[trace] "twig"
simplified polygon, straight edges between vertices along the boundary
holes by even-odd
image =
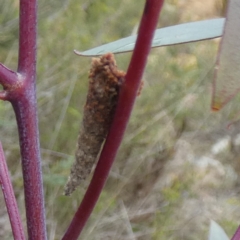
[[[5,202],[9,217],[12,229],[12,232],[15,240],[25,240],[24,232],[18,208],[11,181],[7,166],[6,161],[2,147],[1,142],[0,143],[0,180],[2,191],[4,196]]]
[[[157,24],[159,13],[163,3],[163,0],[147,0],[145,6],[140,26],[139,33],[133,54],[126,76],[125,81],[120,92],[119,99],[114,118],[105,144],[101,153],[100,158],[95,171],[91,182],[81,204],[63,238],[63,240],[69,239],[73,240],[77,239],[88,219],[96,203],[103,188],[117,152],[123,137],[132,109],[140,84],[145,65],[146,65],[147,58],[150,48],[153,35]]]

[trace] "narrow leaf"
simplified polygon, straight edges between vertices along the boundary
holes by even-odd
[[[221,42],[219,51],[217,59],[217,63],[215,69],[215,74],[213,82],[213,89],[212,110],[219,110],[227,103],[240,91],[240,4],[239,0],[230,0],[228,4],[228,8],[226,21],[224,29],[224,34]]]
[[[220,37],[222,35],[225,18],[220,18],[218,19],[214,19],[194,22],[181,24],[173,26],[162,28],[155,31],[154,38],[152,42],[152,47],[158,47],[171,45],[184,43],[198,41]],[[81,52],[75,50],[75,54],[83,56],[93,56],[102,55],[109,52],[115,53],[121,53],[131,51],[134,49],[135,43],[137,36],[136,35],[128,37],[88,50]]]
[[[215,221],[211,220],[210,227],[209,235],[208,240],[229,240],[229,239],[225,232]]]

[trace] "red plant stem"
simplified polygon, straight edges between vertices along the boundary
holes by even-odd
[[[42,240],[47,239],[46,234],[45,218],[44,209],[43,192],[41,172],[39,144],[38,133],[38,129],[36,107],[35,94],[31,95],[25,94],[20,96],[16,101],[12,101],[12,103],[15,113],[17,119],[20,145],[22,161],[22,165],[24,185],[25,201],[27,222],[28,234],[28,239],[35,240]],[[25,92],[34,92],[33,86],[32,89],[28,88]]]
[[[29,240],[46,240],[46,230],[43,191],[43,187],[41,171],[41,164],[39,138],[38,129],[36,95],[35,84],[36,86],[36,56],[37,22],[37,0],[20,0],[20,11],[19,34],[19,53],[18,72],[13,71],[0,64],[0,84],[4,86],[4,91],[0,92],[0,99],[4,100],[8,100],[11,102],[15,112],[18,126],[22,163],[24,186],[28,236]],[[10,219],[16,218],[10,211],[9,214]],[[14,197],[13,193],[10,197]],[[13,202],[15,199],[11,199]]]
[[[19,134],[22,163],[24,186],[28,236],[28,240],[42,240],[47,239],[46,234],[45,214],[44,209],[43,187],[41,171],[41,164],[39,138],[37,115],[36,92],[35,88],[36,80],[36,49],[37,27],[37,0],[20,0],[19,47],[19,55],[18,70],[19,76],[18,80],[22,85],[16,89],[9,92],[9,99],[15,111],[17,121]]]
[[[73,240],[77,239],[88,219],[97,201],[104,186],[118,149],[120,145],[128,122],[139,87],[150,49],[154,31],[157,25],[158,17],[164,0],[147,0],[145,6],[141,22],[137,40],[131,61],[129,65],[124,84],[121,90],[115,116],[103,149],[93,177],[79,208],[76,213],[62,240],[66,240],[70,239]]]
[[[231,240],[239,240],[240,238],[240,225],[237,230]]]
[[[4,86],[4,91],[0,92],[0,99],[4,100],[8,100],[11,102],[15,112],[18,126],[22,163],[24,186],[28,236],[28,240],[43,240],[47,239],[46,234],[45,214],[44,207],[43,186],[41,170],[41,164],[37,114],[36,92],[35,88],[36,82],[36,57],[37,23],[37,0],[20,0],[20,11],[19,34],[19,54],[18,71],[17,73],[0,64],[0,84]],[[10,219],[15,217],[10,215]]]
[[[16,82],[17,78],[17,73],[7,68],[7,67],[0,63],[0,84],[1,84],[5,87],[10,86],[8,85],[12,85]]]
[[[20,14],[19,19],[20,17],[19,28],[19,49],[18,68],[18,72],[22,74],[27,74],[29,78],[30,77],[33,82],[35,81],[36,69],[36,49],[37,27],[37,0],[20,0]]]
[[[22,224],[17,204],[12,186],[10,177],[7,166],[6,161],[2,147],[1,142],[0,143],[0,180],[1,186],[5,201],[12,229],[12,234],[13,232],[14,239],[21,240],[25,240],[25,238]]]

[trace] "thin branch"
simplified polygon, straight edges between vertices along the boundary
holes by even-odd
[[[7,68],[7,67],[0,63],[0,84],[5,87],[6,87],[13,85],[17,80],[17,73],[13,71],[12,70]]]
[[[0,143],[0,180],[1,186],[5,201],[12,229],[12,232],[15,240],[25,240],[24,232],[19,212],[16,200],[11,182],[10,177],[7,166],[6,161],[2,147],[1,142]]]
[[[83,199],[81,204],[63,238],[63,240],[69,239],[73,240],[77,239],[88,219],[98,199],[103,188],[117,152],[123,137],[133,106],[138,90],[146,63],[148,54],[150,50],[152,38],[157,24],[159,13],[163,3],[163,0],[147,0],[145,6],[140,26],[138,37],[131,61],[126,75],[125,84],[123,84],[120,94],[118,103],[114,119],[104,146],[98,163],[91,182]]]

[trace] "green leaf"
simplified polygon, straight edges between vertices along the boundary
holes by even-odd
[[[194,22],[181,24],[173,26],[163,28],[156,30],[152,44],[152,47],[158,47],[171,45],[191,42],[198,41],[220,37],[222,35],[225,18],[221,18],[219,19],[214,19]],[[120,53],[132,51],[134,47],[137,36],[135,35],[133,36],[127,37],[89,50],[81,52],[75,50],[75,54],[83,56],[95,56],[102,55],[109,52],[115,53]]]
[[[226,22],[224,29],[224,34],[221,42],[219,51],[217,59],[217,63],[215,69],[215,75],[213,83],[213,91],[212,110],[219,110],[235,96],[240,90],[240,42],[240,23],[239,12],[240,8],[239,4],[239,0],[232,0],[228,2],[228,6]]]

